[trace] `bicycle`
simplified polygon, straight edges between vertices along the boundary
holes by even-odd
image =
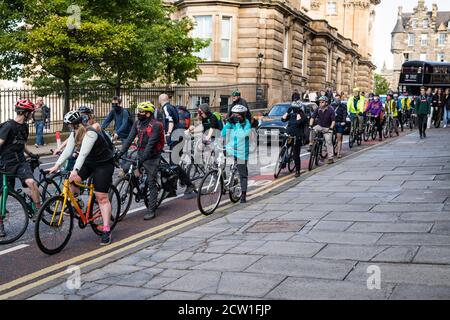
[[[33,220],[36,216],[36,210],[35,205],[30,195],[25,192],[20,188],[16,191],[14,188],[15,184],[16,175],[0,170],[0,174],[2,177],[2,190],[0,194],[0,221],[3,225],[6,235],[5,237],[0,238],[0,244],[9,244],[14,242],[21,238],[26,231],[30,220]],[[47,191],[37,179],[34,179],[37,183],[42,203],[43,202],[54,194]],[[30,165],[33,172],[38,168],[41,163],[38,158],[33,159],[28,159],[27,161]],[[44,177],[39,180],[44,181],[48,181],[48,185],[55,185],[55,183],[47,177],[45,171],[41,169],[39,174]],[[54,190],[59,190],[56,186]]]
[[[351,148],[353,147],[355,142],[356,142],[358,146],[361,145],[362,141],[362,135],[359,129],[359,117],[355,114],[353,120],[352,118],[351,125],[349,139],[349,147]]]
[[[218,156],[213,169],[208,172],[203,178],[198,189],[197,198],[197,205],[202,214],[207,216],[212,214],[216,210],[220,203],[223,194],[225,194],[228,190],[231,203],[237,203],[240,199],[242,195],[240,184],[240,176],[237,167],[237,159],[235,158],[233,163],[230,167],[229,171],[230,173],[228,179],[225,171],[226,169],[225,149],[222,149]]]
[[[130,167],[127,173],[117,181],[114,184],[119,193],[120,197],[121,208],[123,208],[119,215],[119,221],[123,220],[128,212],[134,197],[135,202],[139,203],[142,199],[147,209],[149,205],[148,184],[148,177],[145,171],[142,167],[140,168],[138,161],[132,159],[122,158],[120,159],[131,163]],[[158,169],[157,178],[157,188],[158,192],[157,203],[158,208],[164,199],[164,189],[162,188],[161,173]]]
[[[291,136],[285,133],[280,136],[284,138],[284,142],[279,153],[278,159],[275,166],[274,173],[274,178],[277,179],[280,174],[282,169],[288,167],[289,172],[291,173],[295,170],[294,153],[294,147],[297,138],[295,136]]]
[[[77,199],[70,189],[69,173],[64,173],[63,193],[51,197],[45,201],[38,213],[35,228],[35,236],[36,242],[40,250],[49,255],[55,254],[61,251],[67,244],[71,237],[74,223],[74,218],[78,220],[78,225],[80,229],[85,229],[89,224],[96,235],[101,236],[103,232],[103,219],[97,202],[95,196],[92,178],[88,179],[87,184],[78,183],[74,183],[81,191],[88,190],[88,199],[85,212],[82,208],[83,206],[80,202],[80,198]],[[110,230],[113,230],[117,224],[121,206],[119,193],[113,184],[109,191],[109,197],[112,209]],[[85,192],[81,192],[80,197],[81,195]]]
[[[325,139],[323,134],[322,132],[318,132],[315,136],[313,142],[313,144],[310,155],[309,165],[308,167],[309,171],[313,171],[314,165],[318,166],[319,164],[319,159],[323,161],[324,160],[326,159],[328,154],[326,148],[324,148]]]
[[[375,118],[371,116],[373,115],[368,114],[366,123],[364,129],[363,138],[366,143],[368,141],[370,137],[374,140],[376,139],[377,131],[376,129]]]
[[[393,131],[394,127],[393,123],[394,119],[392,113],[388,113],[386,117],[385,123],[383,129],[383,135],[385,139],[393,136]]]

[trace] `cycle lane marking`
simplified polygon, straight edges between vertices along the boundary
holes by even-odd
[[[30,246],[27,244],[21,244],[23,245],[19,245],[2,251],[0,251],[0,256],[3,255],[16,251],[20,250],[24,248],[25,248]]]
[[[112,251],[92,260],[87,261],[81,265],[86,266],[101,261],[124,251],[132,249],[144,243],[178,230],[207,217],[202,215],[198,209],[177,219],[144,231],[135,235],[121,240],[106,247],[101,248],[61,262],[57,264],[37,271],[33,273],[4,284],[0,286],[0,292],[13,288],[24,283],[26,283],[62,268],[93,257],[106,252]],[[65,271],[59,273],[42,279],[1,295],[0,300],[9,298],[25,292],[38,286],[65,275]],[[274,182],[273,186],[269,188],[263,187],[256,189],[254,194],[249,194],[248,199],[250,200],[265,194],[284,184],[296,179],[289,175]],[[215,212],[221,212],[235,205],[228,200]],[[136,242],[131,242],[143,237],[146,237]],[[117,250],[113,250],[123,245],[127,245]],[[164,231],[153,235],[150,234],[160,231]],[[180,224],[177,223],[193,218]],[[91,263],[88,262],[96,260]]]

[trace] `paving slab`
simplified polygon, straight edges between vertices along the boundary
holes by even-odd
[[[218,288],[218,294],[253,297],[262,298],[285,279],[285,276],[247,273],[225,272],[221,277]]]
[[[421,232],[426,233],[430,232],[433,226],[433,223],[412,223],[414,222],[406,223],[397,222],[395,223],[378,223],[374,222],[370,223],[364,222],[356,222],[346,231],[353,232],[358,232],[369,233],[373,232],[390,233],[417,233]]]
[[[367,246],[349,245],[329,244],[314,256],[314,258],[330,259],[335,260],[342,260],[365,261],[369,261],[378,254],[382,252],[388,248],[384,246]]]
[[[135,287],[121,286],[114,285],[107,288],[95,294],[88,299],[91,300],[145,300],[160,293],[162,291],[152,289]]]
[[[450,287],[438,286],[416,285],[400,284],[395,287],[392,294],[388,299],[395,300],[450,300]]]
[[[445,247],[422,246],[419,250],[413,261],[415,263],[419,263],[442,264],[450,264],[450,243]]]
[[[215,271],[199,270],[195,270],[189,272],[177,280],[163,287],[164,290],[169,290],[190,292],[199,293],[217,293],[217,290],[221,275],[221,272]]]
[[[243,271],[251,265],[253,264],[262,257],[258,255],[249,255],[229,254],[225,254],[225,255],[207,262],[202,263],[196,266],[192,267],[192,269],[197,270],[205,270],[228,271]]]

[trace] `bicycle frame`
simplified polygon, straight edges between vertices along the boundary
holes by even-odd
[[[94,191],[94,186],[92,182],[88,182],[90,185],[84,184],[73,183],[78,187],[86,189],[89,189],[89,198],[88,203],[86,208],[86,212],[83,212],[71,190],[70,189],[70,183],[69,179],[64,179],[64,185],[63,191],[60,195],[64,197],[62,208],[61,206],[61,212],[63,213],[66,208],[67,200],[71,200],[70,201],[73,207],[83,223],[86,224],[91,221],[95,220],[96,216],[89,219],[88,215],[90,210],[93,199]],[[52,217],[49,225],[53,225],[57,210],[59,208],[59,204],[60,200],[59,199],[56,203]],[[60,225],[62,221],[63,215],[62,213],[59,218],[58,225]]]

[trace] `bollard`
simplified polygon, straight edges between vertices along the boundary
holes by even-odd
[[[61,138],[59,130],[58,132],[57,130],[56,135],[57,148],[59,148],[61,144]]]

